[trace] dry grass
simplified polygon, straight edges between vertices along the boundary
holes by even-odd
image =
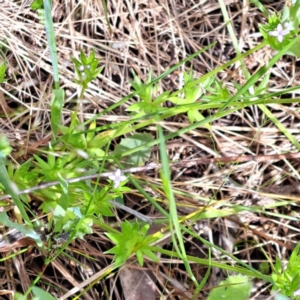
[[[279,257],[283,260],[287,259],[299,236],[299,223],[281,216],[298,216],[300,199],[299,158],[276,159],[276,154],[294,152],[295,148],[276,126],[254,106],[239,111],[212,124],[211,129],[199,128],[168,142],[169,160],[186,159],[215,158],[244,155],[255,156],[266,156],[264,160],[252,160],[227,164],[213,163],[173,168],[173,188],[177,193],[180,214],[186,214],[206,204],[209,199],[220,200],[227,208],[234,204],[260,208],[231,218],[211,219],[196,224],[201,235],[255,267],[265,260],[261,247],[265,250],[271,258]],[[178,70],[161,82],[161,91],[182,87],[182,71],[193,69],[197,78],[235,56],[218,4],[214,1],[173,0],[107,1],[110,25],[106,24],[105,14],[100,1],[60,1],[53,3],[53,14],[57,43],[61,86],[66,90],[66,100],[63,112],[64,125],[70,123],[70,115],[77,105],[78,89],[74,81],[74,71],[70,56],[78,57],[80,49],[88,51],[94,48],[104,67],[104,72],[88,87],[79,117],[85,121],[130,93],[131,68],[142,80],[146,78],[151,67],[156,77],[174,64],[212,42],[217,41],[215,46]],[[15,151],[12,158],[20,164],[48,143],[50,126],[49,110],[52,93],[52,71],[44,28],[33,11],[29,8],[30,1],[17,1],[5,0],[1,2],[0,17],[0,44],[6,43],[10,46],[7,54],[9,82],[0,86],[0,128],[10,139]],[[103,274],[110,256],[102,254],[109,246],[107,238],[95,228],[95,234],[73,244],[67,250],[73,261],[66,256],[61,257],[49,266],[39,284],[59,298],[83,282],[83,286],[92,285],[81,299],[110,299],[106,294],[111,295],[112,299],[124,299],[116,276],[92,284],[94,274]],[[25,292],[43,266],[43,254],[35,248],[8,260],[4,260],[0,266],[0,281],[1,299],[8,299],[11,291]],[[225,1],[242,51],[255,47],[259,40],[258,23],[266,22],[256,7],[243,8],[241,2]],[[156,287],[167,299],[183,299],[183,292],[171,279],[176,280],[183,285],[188,278],[178,262],[163,258],[160,271],[156,265],[146,264],[157,278]],[[270,91],[276,91],[299,84],[298,64],[293,58],[285,57],[273,68],[269,83]],[[299,105],[272,105],[268,107],[300,143],[299,118]],[[266,48],[244,60],[252,74],[270,59],[272,51]],[[129,119],[126,109],[133,99],[96,121],[100,125]],[[233,91],[232,81],[245,82],[237,65],[217,75]],[[189,124],[187,116],[177,116],[161,124],[167,132],[172,132]],[[187,252],[200,257],[206,256],[208,249],[186,236]],[[203,295],[225,276],[220,270],[213,270]],[[151,183],[161,185],[156,171],[143,174],[142,179]],[[137,193],[128,199],[128,205],[140,210],[137,204],[141,196]],[[206,270],[201,266],[193,265],[193,271],[200,280]],[[264,298],[265,289],[259,287],[253,294],[254,299]],[[265,6],[271,10],[279,10],[284,3],[278,2]],[[159,157],[155,148],[152,155],[153,161]],[[233,240],[238,246],[233,248]]]

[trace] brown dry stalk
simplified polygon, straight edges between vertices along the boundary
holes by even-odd
[[[284,243],[277,239],[270,236],[265,233],[254,228],[252,228],[248,226],[242,222],[236,219],[229,216],[227,216],[226,219],[230,220],[230,221],[235,223],[244,228],[251,231],[256,235],[266,240],[272,241],[272,242],[276,243],[282,247],[287,249],[289,250],[293,250],[294,248],[295,247],[291,244]]]
[[[220,163],[224,164],[229,163],[238,163],[252,161],[259,162],[263,162],[273,160],[291,159],[295,159],[300,158],[300,152],[295,153],[278,154],[270,155],[260,155],[252,156],[254,155],[233,156],[229,156],[213,158],[199,158],[191,160],[183,160],[177,163],[171,164],[172,165],[176,164],[177,165],[189,167],[198,164],[205,164]]]
[[[1,113],[10,114],[13,112],[13,109],[8,106],[3,92],[4,91],[0,90],[0,111]]]

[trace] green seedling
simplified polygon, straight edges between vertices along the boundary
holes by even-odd
[[[139,77],[132,71],[134,79],[131,83],[136,92],[137,96],[139,97],[140,101],[128,107],[126,111],[134,112],[136,117],[142,116],[151,113],[155,113],[165,109],[160,105],[165,102],[168,98],[170,91],[167,91],[159,95],[159,85],[155,84],[149,85],[153,80],[152,75],[152,71],[150,70],[148,77],[145,84],[141,81]]]
[[[5,83],[7,80],[6,76],[5,78],[6,74],[6,69],[7,67],[5,63],[4,63],[0,65],[0,83]]]
[[[6,166],[6,157],[12,150],[9,143],[8,139],[4,135],[0,135],[0,172],[1,174],[0,179],[0,183],[5,191],[10,194],[22,217],[30,228],[32,225],[25,209],[24,205],[20,199],[18,195],[19,190],[16,184],[10,179]]]
[[[144,256],[148,257],[154,261],[158,262],[158,259],[154,253],[152,252],[150,244],[157,240],[161,236],[153,235],[148,236],[146,235],[150,225],[149,224],[145,225],[140,228],[137,222],[132,224],[127,221],[121,222],[121,228],[122,232],[118,233],[105,233],[108,237],[116,246],[109,250],[104,253],[110,254],[114,254],[114,260],[116,266],[120,266],[127,261],[132,254],[136,254],[137,259],[140,266],[143,266],[144,260]]]
[[[224,87],[212,76],[206,79],[202,84],[194,85],[193,83],[197,80],[193,76],[193,72],[192,70],[188,73],[184,71],[184,78],[185,84],[183,88],[183,96],[181,97],[171,95],[168,99],[175,104],[187,107],[187,115],[189,119],[190,123],[198,122],[204,119],[203,115],[198,111],[202,109],[203,104],[210,103],[221,103],[225,102],[230,98],[230,94],[228,90]],[[193,103],[198,104],[193,106],[185,106]]]
[[[300,287],[300,252],[299,254],[300,242],[295,248],[290,256],[289,261],[286,268],[284,270],[283,268],[281,260],[277,257],[272,276],[274,282],[272,290],[273,292],[278,291],[282,294],[291,298],[292,299],[300,299],[300,296],[298,291]]]
[[[98,68],[99,61],[95,56],[95,51],[93,50],[89,56],[86,56],[82,50],[80,52],[80,58],[79,60],[73,57],[71,58],[75,66],[75,70],[78,77],[78,79],[74,79],[75,82],[82,87],[82,91],[81,91],[79,99],[82,99],[84,93],[87,88],[89,83],[93,80],[102,72],[103,68],[103,67]]]
[[[277,259],[272,276],[263,276],[267,269],[257,271],[235,258],[236,264],[220,263],[210,259],[200,259],[186,255],[185,242],[182,233],[186,230],[184,221],[191,221],[189,216],[178,216],[176,198],[178,191],[173,185],[166,145],[166,141],[179,136],[226,115],[221,113],[225,110],[238,111],[253,104],[268,88],[270,68],[279,60],[294,37],[295,43],[286,53],[299,56],[299,52],[295,37],[298,32],[300,13],[298,1],[291,1],[291,5],[284,8],[283,13],[269,16],[267,25],[261,25],[260,29],[266,41],[259,47],[263,47],[268,43],[275,49],[282,52],[270,61],[270,65],[261,67],[256,74],[245,75],[247,82],[243,85],[232,82],[237,91],[232,97],[227,88],[214,77],[219,71],[224,70],[237,62],[242,63],[243,58],[261,48],[250,49],[248,53],[238,54],[235,59],[217,68],[197,79],[193,78],[193,71],[183,73],[185,84],[182,89],[173,93],[169,91],[161,91],[158,82],[162,77],[154,80],[151,70],[145,83],[134,73],[131,84],[135,92],[108,108],[84,124],[90,123],[88,130],[78,121],[76,113],[72,114],[70,126],[62,126],[60,122],[64,100],[64,91],[59,88],[58,65],[51,11],[51,1],[34,0],[31,7],[42,12],[40,20],[45,25],[52,63],[55,88],[53,92],[54,96],[51,105],[51,122],[54,141],[47,150],[43,150],[18,168],[11,163],[6,167],[6,157],[12,150],[7,140],[0,138],[1,189],[10,193],[17,206],[22,210],[22,217],[27,223],[31,221],[26,214],[29,209],[28,198],[24,196],[17,197],[18,189],[14,188],[13,181],[20,189],[26,189],[43,182],[58,181],[58,184],[33,193],[42,203],[40,208],[48,214],[48,231],[52,230],[52,236],[47,240],[51,251],[53,239],[66,241],[60,237],[66,232],[69,241],[92,233],[92,225],[96,224],[105,228],[107,237],[116,245],[106,252],[114,255],[115,266],[121,266],[134,254],[140,265],[144,264],[145,257],[158,261],[151,244],[158,239],[159,235],[147,235],[149,225],[142,225],[125,221],[120,224],[122,230],[118,232],[102,217],[114,217],[112,200],[123,204],[123,195],[131,190],[125,186],[129,181],[119,168],[108,177],[108,181],[85,179],[80,182],[70,184],[67,179],[89,174],[101,174],[106,165],[106,159],[123,168],[123,158],[129,166],[142,166],[150,157],[152,146],[160,142],[161,182],[151,188],[157,190],[169,212],[162,210],[170,229],[173,249],[172,253],[160,248],[154,249],[166,255],[180,259],[187,271],[188,276],[193,282],[197,290],[201,290],[205,283],[198,284],[190,261],[217,267],[236,273],[247,274],[249,277],[240,276],[231,276],[211,292],[208,299],[232,299],[238,294],[241,300],[249,298],[251,286],[248,278],[255,276],[272,284],[274,291],[295,299],[299,299],[299,245],[295,249],[285,270]],[[93,50],[87,57],[81,50],[79,59],[72,58],[77,76],[74,81],[82,88],[78,100],[82,100],[89,83],[99,75],[103,68],[98,68],[99,62]],[[134,115],[134,119],[120,123],[100,125],[95,120],[101,115],[105,115],[134,96],[138,97],[138,103],[130,105],[127,110]],[[189,121],[193,125],[168,134],[159,126],[159,138],[154,139],[155,134],[145,133],[148,127],[169,118],[183,113],[187,114]],[[39,237],[34,230],[10,221],[5,213],[1,213],[0,222],[9,227],[15,228],[39,242]],[[161,208],[144,188],[142,179],[136,180],[133,175],[130,180],[138,187],[138,191],[156,207]],[[5,81],[6,65],[1,65],[0,70],[0,83]],[[32,291],[35,297],[52,300],[46,293],[36,294],[33,286]],[[206,119],[200,112],[210,108],[211,116]],[[201,218],[209,218],[209,205],[206,211],[200,211]],[[164,102],[170,100],[176,105],[171,108],[163,107]],[[67,248],[66,242],[58,251],[56,257]],[[268,11],[256,0],[256,4],[267,15]],[[220,108],[219,114],[214,114],[214,109]],[[114,152],[109,146],[113,140]],[[223,211],[216,209],[218,217]],[[103,166],[99,167],[99,161],[103,161]],[[168,69],[163,76],[170,74]],[[116,136],[122,139],[115,142]],[[265,112],[269,119],[276,122]],[[198,235],[192,237],[201,239]]]
[[[94,231],[92,230],[93,220],[90,218],[82,215],[80,207],[72,207],[64,210],[61,206],[57,205],[53,213],[53,220],[55,224],[53,231],[53,233],[57,233],[57,236],[61,235],[61,233],[65,232],[67,233],[74,232],[73,239],[78,238],[83,239],[86,234],[90,234]],[[80,226],[76,225],[80,224]]]
[[[260,24],[260,31],[263,36],[272,48],[278,51],[282,50],[299,32],[300,16],[300,2],[296,0],[293,0],[289,6],[286,5],[283,10],[282,14],[274,14],[268,16],[268,23],[264,25]],[[298,43],[289,49],[286,54],[292,55],[300,58],[300,49]]]
[[[34,0],[30,5],[31,9],[34,10],[43,9],[44,7],[43,0]]]

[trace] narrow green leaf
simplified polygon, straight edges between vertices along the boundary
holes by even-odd
[[[6,158],[4,154],[0,150],[0,174],[1,174],[0,178],[0,182],[3,186],[7,192],[7,193],[11,195],[11,196],[18,208],[24,220],[27,224],[28,226],[32,227],[31,221],[30,220],[26,212],[23,204],[18,196],[17,192],[14,187],[14,185],[10,179],[5,165]]]
[[[19,231],[25,235],[26,236],[32,239],[41,247],[43,244],[42,242],[39,234],[31,228],[28,228],[23,225],[21,225],[17,223],[12,222],[8,217],[6,213],[7,212],[1,212],[0,215],[0,223],[7,227],[15,229]]]
[[[55,89],[59,89],[59,79],[58,62],[57,55],[56,42],[53,23],[52,16],[52,10],[51,12],[52,6],[52,1],[50,0],[44,0],[44,6],[45,22],[46,32],[49,48],[49,50],[51,58],[53,70],[53,76],[55,84]]]
[[[216,115],[220,114],[223,110],[229,106],[234,101],[238,100],[243,94],[247,92],[249,88],[253,86],[283,55],[299,40],[299,36],[295,38],[286,46],[273,57],[269,62],[267,66],[264,66],[259,69],[255,74],[251,76],[248,80],[235,95],[228,100],[218,111]]]
[[[62,89],[56,89],[52,91],[54,95],[51,102],[51,124],[53,132],[53,137],[55,138],[58,131],[59,126],[61,121],[61,116],[62,110],[64,103],[64,95],[65,97],[64,90]]]
[[[144,263],[143,255],[142,251],[139,249],[136,251],[136,256],[139,264],[142,268]]]
[[[47,162],[46,163],[43,159],[36,155],[34,155],[34,157],[38,163],[39,167],[42,169],[47,171],[51,170],[51,169]]]
[[[154,261],[155,262],[159,262],[159,259],[158,258],[149,248],[145,247],[141,249],[144,255],[148,257]]]

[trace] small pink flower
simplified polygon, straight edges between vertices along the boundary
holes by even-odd
[[[300,289],[299,289],[295,291],[293,295],[295,297],[300,295]]]
[[[274,31],[270,31],[269,34],[270,36],[274,36],[277,37],[277,38],[280,43],[282,42],[285,35],[289,34],[290,31],[287,29],[283,29],[282,25],[280,23],[277,25],[277,29]],[[288,28],[288,23],[286,23],[284,24],[285,28]]]
[[[125,180],[126,180],[126,176],[122,175],[121,170],[119,169],[117,169],[115,173],[112,175],[108,176],[108,178],[114,182],[114,188],[118,188],[119,187],[121,182]]]

